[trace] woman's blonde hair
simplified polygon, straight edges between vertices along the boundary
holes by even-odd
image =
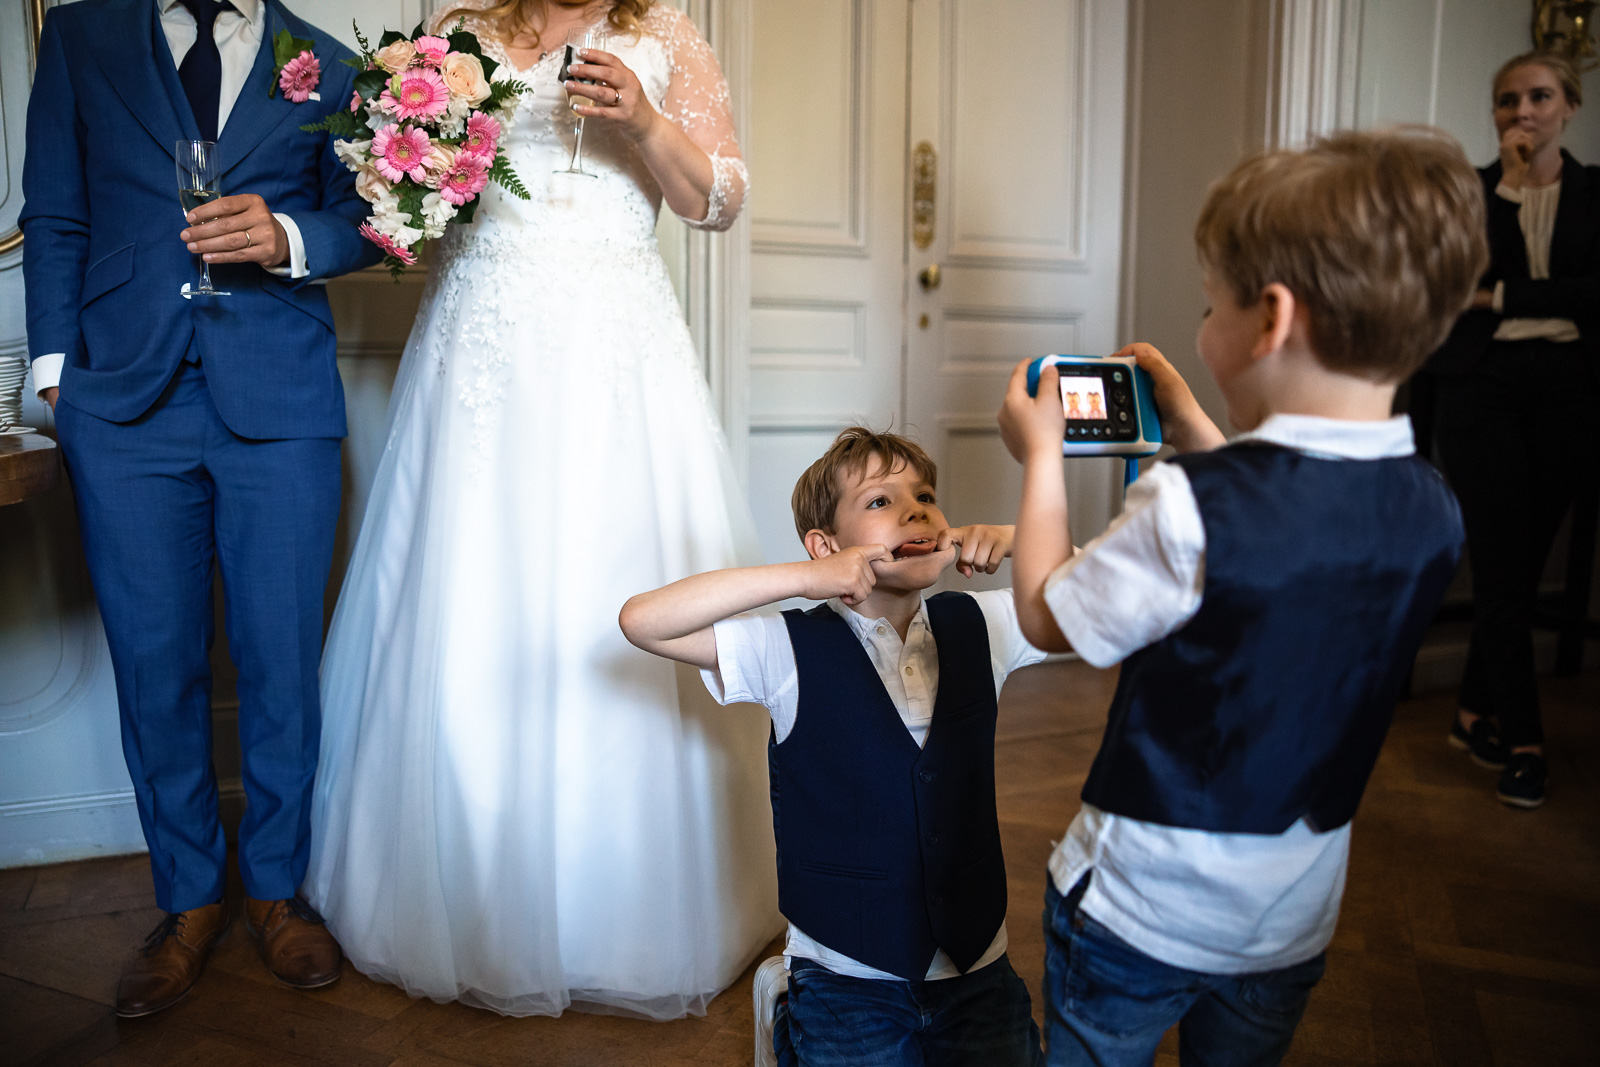
[[[1583,101],[1582,83],[1575,65],[1566,57],[1556,53],[1532,51],[1514,57],[1506,62],[1496,73],[1492,81],[1491,100],[1498,97],[1502,83],[1511,72],[1524,66],[1535,65],[1543,66],[1554,74],[1563,88],[1567,101],[1575,106],[1581,106]]]
[[[447,28],[459,17],[468,16],[486,23],[495,37],[504,42],[509,42],[525,31],[532,35],[534,48],[540,44],[539,32],[532,26],[531,15],[533,8],[542,5],[540,0],[502,0],[486,8],[479,9],[463,3],[449,10],[437,25]],[[615,33],[635,33],[655,0],[608,0],[609,10],[606,18]]]

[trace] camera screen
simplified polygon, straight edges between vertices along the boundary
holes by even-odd
[[[1093,421],[1104,421],[1108,418],[1104,384],[1099,376],[1073,376],[1063,375],[1060,379],[1060,388],[1065,415],[1068,420]]]

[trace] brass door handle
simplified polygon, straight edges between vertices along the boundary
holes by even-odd
[[[931,291],[939,288],[942,278],[939,264],[934,263],[923,269],[918,275],[918,279],[924,291]]]

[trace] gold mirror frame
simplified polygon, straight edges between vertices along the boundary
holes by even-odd
[[[38,51],[41,39],[45,5],[44,0],[24,0],[31,24],[32,36],[30,52],[30,67],[36,66]],[[0,255],[6,255],[21,247],[24,238],[20,228],[14,227],[0,237]]]
[[[1593,19],[1596,0],[1533,0],[1532,38],[1536,50],[1553,52],[1566,56],[1582,74],[1600,67],[1600,59],[1593,34]]]

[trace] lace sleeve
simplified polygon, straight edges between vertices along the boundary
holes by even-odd
[[[646,19],[667,22],[661,32],[671,59],[671,70],[662,113],[683,131],[692,142],[708,154],[713,167],[713,179],[706,216],[699,220],[684,219],[691,228],[724,231],[733,224],[744,204],[748,188],[748,172],[742,158],[733,123],[730,94],[716,56],[692,22],[678,10],[660,2],[653,7]]]

